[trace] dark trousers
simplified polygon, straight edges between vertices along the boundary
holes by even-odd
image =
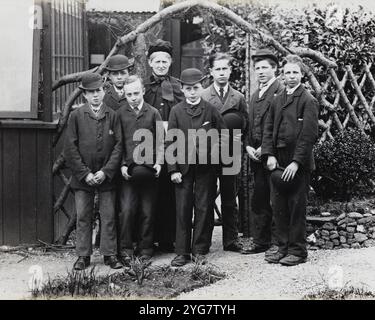
[[[90,256],[92,253],[92,225],[94,217],[94,199],[95,193],[81,190],[75,190],[75,201],[77,213],[76,244],[76,251],[78,256]],[[115,201],[116,193],[114,189],[110,191],[102,192],[99,193],[99,208],[101,224],[100,243],[100,251],[102,254],[107,256],[112,255],[116,255],[117,251],[117,242],[115,218]]]
[[[174,185],[170,178],[170,174],[168,173],[167,166],[163,166],[159,179],[158,186],[158,196],[157,201],[156,208],[155,235],[155,239],[159,244],[159,246],[171,246],[175,240],[176,234],[176,211],[175,194]]]
[[[271,182],[271,202],[273,209],[274,217],[276,228],[276,235],[279,248],[279,251],[286,254],[290,254],[302,257],[307,257],[306,240],[306,214],[307,196],[310,179],[310,172],[306,172],[300,167],[294,179],[298,179],[298,184],[293,192],[287,193],[276,189],[275,187]],[[291,161],[291,156],[288,151],[284,149],[278,149],[276,157],[280,166],[285,167],[289,165]]]
[[[175,250],[178,255],[186,255],[191,253],[196,254],[207,254],[211,244],[212,229],[214,224],[214,203],[216,192],[216,176],[214,168],[208,165],[190,165],[188,173],[182,177],[182,182],[179,184],[175,184],[176,202],[176,243]],[[193,209],[194,211],[194,224],[192,227]]]
[[[262,246],[269,246],[272,242],[276,242],[275,237],[275,228],[270,200],[270,188],[269,171],[264,167],[262,163],[257,163],[252,161],[251,166],[254,178],[254,188],[251,203],[253,216],[254,228],[253,232],[254,244]]]
[[[219,176],[220,186],[221,210],[222,214],[223,241],[223,248],[227,247],[237,240],[238,236],[238,213],[236,200],[237,192],[237,176],[233,175],[221,175]]]
[[[120,192],[120,204],[121,210],[119,214],[119,248],[120,254],[125,254],[132,255],[134,252],[133,242],[137,242],[137,247],[140,251],[141,255],[153,255],[154,219],[155,205],[157,193],[157,181],[154,181],[140,184],[130,181],[123,180]],[[133,231],[137,228],[136,232]]]

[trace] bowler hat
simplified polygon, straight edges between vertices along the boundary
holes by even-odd
[[[147,55],[148,59],[150,57],[152,53],[157,52],[165,52],[172,56],[172,51],[173,49],[171,44],[169,41],[165,41],[161,39],[158,39],[154,44],[149,47]]]
[[[239,112],[234,110],[229,110],[222,115],[228,129],[242,129],[243,127],[243,118]]]
[[[131,177],[132,181],[139,183],[148,182],[149,182],[155,179],[155,175],[156,171],[153,167],[145,164],[141,164],[141,165],[134,163],[132,163],[129,167],[128,172]]]
[[[101,88],[99,87],[103,87],[103,79],[101,75],[97,73],[89,73],[82,76],[82,81],[80,86],[79,87],[80,89],[85,90],[95,90]]]
[[[200,70],[195,68],[190,68],[183,70],[181,73],[180,79],[177,81],[180,81],[182,84],[193,85],[202,81],[206,78]]]
[[[279,167],[272,171],[272,172],[270,176],[271,182],[279,192],[284,193],[286,193],[291,192],[295,190],[299,184],[300,177],[297,173],[292,180],[286,181],[281,178],[282,175],[285,169],[280,167]]]
[[[119,71],[128,68],[133,65],[133,62],[128,59],[125,55],[118,54],[111,57],[110,58],[106,67],[106,70],[111,71]]]
[[[256,51],[255,54],[253,54],[251,58],[253,59],[258,58],[268,58],[272,60],[278,65],[279,63],[277,56],[271,51],[268,49],[260,49]]]

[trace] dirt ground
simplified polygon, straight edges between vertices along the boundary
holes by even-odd
[[[375,293],[375,247],[358,249],[350,249],[310,251],[308,261],[304,264],[293,267],[286,267],[265,263],[263,254],[249,255],[242,255],[230,252],[224,252],[221,247],[221,227],[215,227],[212,248],[208,257],[209,261],[227,274],[226,278],[211,285],[178,295],[177,299],[206,299],[210,300],[225,299],[237,299],[241,300],[256,299],[301,299],[306,295],[329,287],[340,288],[350,286]],[[64,275],[70,270],[76,258],[72,252],[62,254],[30,255],[25,259],[19,255],[0,253],[0,299],[29,299],[31,295],[28,288],[28,284],[33,271],[42,268],[44,279],[58,275]],[[117,271],[113,271],[103,264],[101,255],[95,255],[92,260],[97,268],[98,274],[106,275]],[[163,265],[169,263],[175,254],[163,254],[153,257],[153,264]]]

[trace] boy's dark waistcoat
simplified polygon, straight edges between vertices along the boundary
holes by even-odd
[[[264,124],[267,117],[270,105],[273,100],[278,93],[282,92],[284,87],[277,78],[263,94],[259,99],[259,94],[260,90],[258,89],[254,92],[252,96],[250,101],[249,122],[249,145],[255,148],[257,148],[261,145],[263,137]]]

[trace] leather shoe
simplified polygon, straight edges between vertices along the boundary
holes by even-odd
[[[278,251],[278,252],[275,253],[267,256],[265,257],[265,261],[267,261],[269,263],[279,263],[280,260],[286,256],[286,254],[282,253]]]
[[[123,266],[120,261],[119,261],[115,255],[110,255],[112,256],[104,256],[104,264],[110,266],[110,268],[115,269],[119,269],[123,267]]]
[[[228,251],[237,252],[243,254],[250,254],[249,249],[245,249],[242,244],[241,244],[237,242],[234,242],[229,245],[225,247],[224,246],[224,251]]]
[[[124,266],[130,268],[130,264],[132,260],[132,257],[128,255],[121,255],[119,256],[119,260],[123,265]]]
[[[256,254],[260,253],[265,252],[269,249],[269,246],[267,245],[263,245],[253,244],[253,246],[249,249],[249,253],[252,254]]]
[[[265,252],[265,256],[271,255],[277,252],[278,251],[278,247],[277,245],[273,245]]]
[[[139,257],[139,258],[142,262],[146,262],[150,261],[152,257],[151,255],[144,254]]]
[[[289,254],[283,258],[279,261],[279,263],[285,266],[293,266],[306,262],[307,258],[305,257],[297,256]]]
[[[192,260],[193,262],[198,263],[204,265],[207,263],[207,259],[205,255],[201,254],[193,254],[192,256]]]
[[[177,255],[171,262],[171,266],[178,267],[180,267],[190,262],[191,258],[190,255]]]
[[[73,269],[79,271],[86,269],[90,264],[90,256],[79,256],[75,263],[74,262]]]

